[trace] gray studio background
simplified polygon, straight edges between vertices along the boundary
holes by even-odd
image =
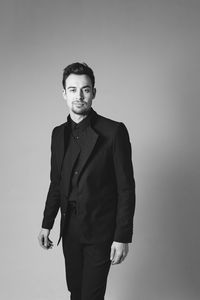
[[[107,288],[106,300],[200,300],[200,205],[199,201],[200,155],[199,119],[200,105],[200,2],[193,0],[135,0],[112,1],[72,0],[68,1],[38,0],[7,0],[0,3],[0,39],[1,43],[0,68],[1,97],[0,102],[1,159],[0,178],[1,186],[0,233],[1,243],[0,251],[1,279],[0,298],[6,300],[63,300],[68,298],[65,282],[64,262],[61,245],[50,251],[44,251],[38,244],[37,237],[40,230],[44,205],[49,184],[51,130],[58,124],[65,122],[68,112],[61,93],[61,82],[62,70],[67,64],[77,61],[85,61],[93,68],[96,76],[97,95],[92,107],[100,114],[125,123],[129,131],[133,152],[133,159],[137,188],[137,202],[134,226],[134,242],[130,244],[128,257],[123,264],[111,267]],[[59,214],[51,237],[56,245],[59,229]]]

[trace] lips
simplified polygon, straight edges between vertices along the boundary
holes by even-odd
[[[75,105],[80,106],[84,105],[84,103],[78,102],[74,102]]]

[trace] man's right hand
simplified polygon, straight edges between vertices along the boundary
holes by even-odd
[[[39,234],[38,238],[40,246],[44,249],[51,249],[53,247],[53,243],[49,238],[50,231],[51,230],[42,228]]]

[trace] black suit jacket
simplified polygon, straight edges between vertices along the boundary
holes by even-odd
[[[77,200],[78,206],[78,215],[82,231],[82,242],[92,242],[96,243],[110,240],[127,243],[132,242],[133,226],[133,219],[135,207],[135,184],[131,156],[131,146],[127,129],[123,123],[114,121],[99,115],[92,109],[91,124],[89,131],[90,141],[87,145],[88,149],[87,153],[78,175],[78,184],[79,196]],[[52,229],[59,207],[61,212],[60,235],[58,244],[62,236],[67,216],[67,204],[69,192],[71,173],[78,154],[78,150],[72,153],[67,152],[67,155],[65,155],[68,144],[70,130],[68,122],[54,128],[52,133],[51,148],[51,169],[50,178],[51,180],[45,206],[42,228]]]

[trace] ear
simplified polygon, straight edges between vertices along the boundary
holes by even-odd
[[[96,88],[93,88],[93,100],[95,98],[96,94]]]
[[[62,89],[62,94],[64,99],[66,100],[66,90],[64,89]]]

